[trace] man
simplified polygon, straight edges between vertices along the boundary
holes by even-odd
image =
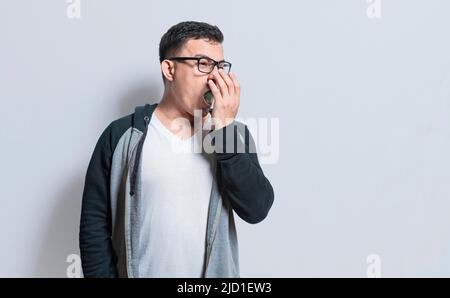
[[[83,194],[80,228],[80,248],[84,277],[239,277],[238,247],[233,212],[249,223],[258,223],[266,217],[273,203],[274,193],[259,164],[253,139],[245,125],[234,120],[238,110],[240,97],[240,87],[235,75],[229,72],[232,63],[225,61],[222,48],[223,36],[218,27],[199,22],[182,22],[170,28],[162,37],[159,50],[162,75],[165,88],[161,103],[136,107],[134,113],[114,121],[104,130],[97,143],[88,167]],[[215,99],[212,107],[202,97],[210,89]],[[202,127],[196,129],[195,123],[199,119]]]

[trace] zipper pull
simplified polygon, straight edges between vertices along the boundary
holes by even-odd
[[[145,125],[148,126],[149,121],[149,117],[148,116],[144,116]]]

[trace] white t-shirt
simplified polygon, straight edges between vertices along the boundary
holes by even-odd
[[[151,118],[142,152],[142,202],[140,202],[141,226],[139,233],[138,251],[139,261],[139,277],[201,277],[205,258],[206,228],[211,189],[214,175],[211,156],[200,152],[201,141],[208,131],[200,129],[191,138],[183,140],[168,129],[154,113]]]

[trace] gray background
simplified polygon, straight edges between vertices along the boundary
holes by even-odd
[[[78,253],[78,226],[84,177],[90,157],[100,133],[113,120],[132,112],[137,104],[158,102],[163,92],[158,59],[158,43],[163,33],[173,24],[186,20],[199,20],[218,25],[225,34],[225,57],[231,61],[242,86],[241,106],[238,116],[279,118],[280,127],[279,161],[262,167],[275,188],[275,202],[268,218],[256,226],[237,220],[242,277],[366,276],[367,255],[380,255],[382,276],[450,276],[450,137],[450,32],[450,1],[382,0],[382,18],[368,19],[366,11],[369,4],[365,0],[263,1],[131,1],[81,0],[81,19],[67,19],[65,0],[27,1],[0,0],[0,18],[1,180],[0,236],[0,276],[65,276],[68,254]]]

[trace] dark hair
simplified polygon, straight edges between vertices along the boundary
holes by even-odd
[[[162,37],[159,46],[159,58],[161,63],[165,59],[171,55],[175,54],[189,39],[205,39],[216,42],[222,43],[224,38],[222,33],[217,26],[211,25],[203,22],[189,21],[185,21],[172,26]]]

